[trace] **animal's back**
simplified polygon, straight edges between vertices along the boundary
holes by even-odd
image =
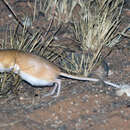
[[[59,74],[60,70],[55,66],[50,63],[43,58],[40,57],[32,54],[21,52],[18,51],[16,55],[16,63],[19,67],[21,72],[23,72],[37,78],[42,80],[53,81],[56,79]]]

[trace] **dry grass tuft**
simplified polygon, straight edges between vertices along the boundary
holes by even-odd
[[[118,36],[116,35],[117,31],[120,21],[120,17],[124,1],[122,0],[103,0],[101,1],[97,0],[93,1],[89,0],[91,1],[79,1],[78,5],[79,4],[81,8],[81,11],[79,12],[80,16],[80,20],[78,21],[73,18],[74,20],[74,31],[76,39],[81,42],[81,47],[84,52],[90,52],[92,56],[88,62],[89,63],[87,67],[86,65],[87,71],[88,72],[84,75],[88,75],[94,68],[103,58],[102,56],[102,52],[105,46],[113,48],[111,47],[115,46],[120,40],[120,36]],[[84,65],[79,65],[82,66]]]

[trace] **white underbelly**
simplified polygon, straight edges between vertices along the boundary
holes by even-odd
[[[36,86],[49,86],[53,85],[53,82],[50,82],[45,80],[39,79],[29,75],[30,74],[27,74],[23,72],[19,72],[20,77],[24,80],[30,83],[31,85]]]
[[[17,74],[24,80],[28,82],[30,84],[34,86],[49,86],[53,85],[53,83],[42,79],[39,79],[28,74],[21,71],[18,65],[16,63],[14,66],[10,66],[10,68],[5,68],[1,63],[0,66],[0,72],[8,72],[12,71]]]

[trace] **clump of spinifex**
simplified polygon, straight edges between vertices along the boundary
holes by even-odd
[[[96,1],[78,1],[78,6],[79,4],[80,8],[79,14],[80,18],[78,21],[77,18],[73,17],[73,22],[74,22],[73,26],[73,30],[76,38],[78,42],[79,40],[81,50],[84,52],[83,56],[81,54],[81,59],[84,57],[86,59],[82,60],[87,62],[81,62],[81,64],[79,64],[79,68],[81,66],[86,66],[83,68],[86,68],[84,75],[88,75],[95,67],[96,65],[101,63],[104,58],[103,54],[102,56],[102,50],[103,52],[104,48],[109,48],[109,49],[116,45],[120,40],[120,36],[116,36],[117,31],[120,21],[120,17],[123,5],[124,0],[105,0],[99,1],[94,0]],[[72,64],[75,64],[75,61],[73,60],[70,61],[74,63]],[[88,56],[88,58],[85,57],[86,53]],[[73,55],[72,54],[71,59],[73,59]],[[104,54],[107,55],[107,54],[108,53]]]

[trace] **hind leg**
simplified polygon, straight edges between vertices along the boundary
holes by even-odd
[[[57,87],[56,85],[57,93],[54,97],[58,97],[60,95],[61,87],[61,81],[62,80],[58,79],[56,81]],[[55,91],[56,93],[56,90]]]
[[[53,90],[49,93],[43,96],[45,97],[54,95],[55,91],[56,92],[58,93],[53,97],[58,97],[60,94],[61,87],[61,83],[60,79],[57,79],[54,86]]]

